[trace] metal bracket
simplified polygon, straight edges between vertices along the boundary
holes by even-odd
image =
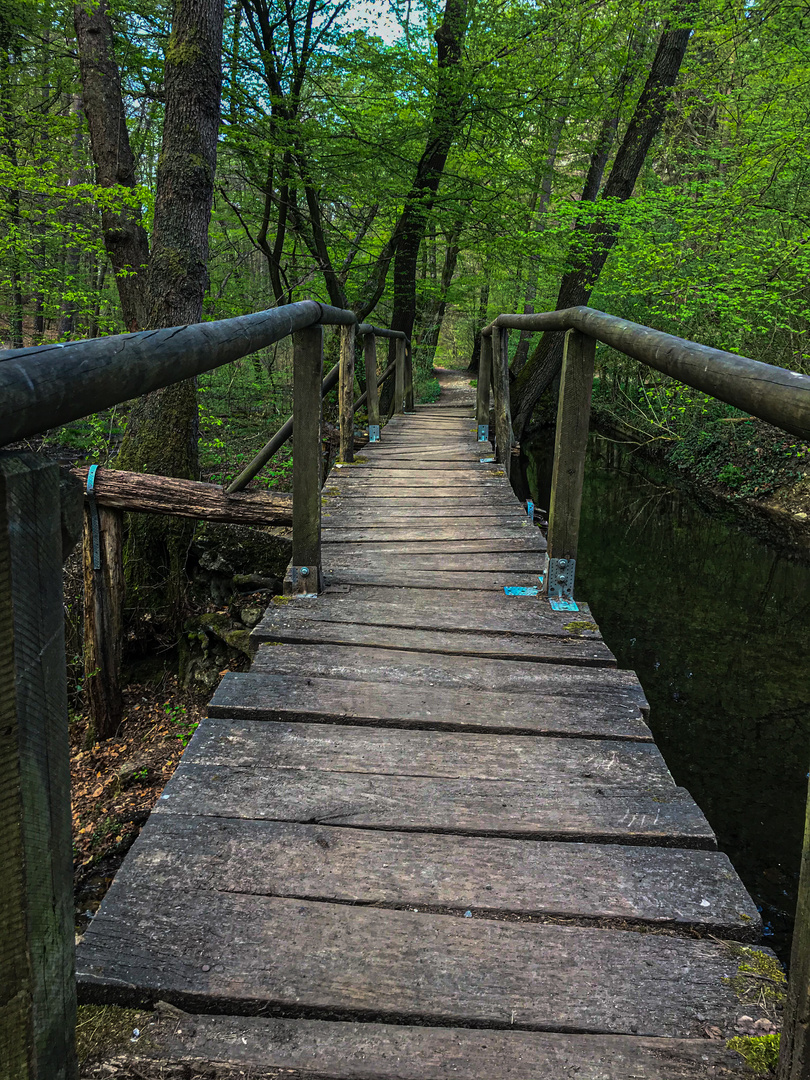
[[[380,425],[368,424],[368,433],[369,443],[378,442],[380,441]]]
[[[323,580],[320,566],[295,566],[291,564],[287,568],[283,584],[284,590],[284,595],[296,598],[313,598],[323,591]]]
[[[573,597],[576,561],[575,559],[556,558],[550,558],[548,564],[548,583],[547,594],[550,599],[563,600],[573,602]]]
[[[518,596],[538,596],[538,586],[504,586],[504,592],[507,597]]]
[[[485,457],[480,459],[480,463],[493,463],[496,461],[495,457],[489,456],[491,457]]]
[[[489,424],[484,424],[482,425],[478,425],[478,434],[477,438],[479,442],[485,442],[489,440]]]
[[[100,525],[98,509],[94,486],[98,465],[91,465],[88,471],[86,489],[91,522],[93,569],[97,571],[102,569],[100,546]]]
[[[529,499],[526,503],[526,508],[527,514],[528,524],[533,525],[534,523],[534,505],[533,501]]]

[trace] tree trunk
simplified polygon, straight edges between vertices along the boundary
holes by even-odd
[[[551,199],[553,173],[560,140],[565,123],[565,116],[560,116],[550,137],[548,152],[542,170],[539,187],[539,196],[532,215],[531,230],[538,238],[544,229],[547,210]],[[535,313],[534,303],[537,291],[538,267],[537,255],[529,255],[527,278],[523,311],[526,315]],[[530,333],[526,331],[521,331],[518,343],[511,367],[512,375],[517,376],[524,366],[528,356]]]
[[[467,370],[477,375],[480,365],[481,343],[481,332],[486,324],[490,287],[489,279],[486,268],[484,268],[485,279],[481,287],[478,315],[474,333],[474,346],[471,361]]]
[[[449,152],[460,123],[466,90],[462,68],[462,48],[467,28],[467,0],[446,0],[443,21],[434,34],[438,49],[437,68],[438,82],[426,147],[418,165],[415,178],[406,199],[403,211],[397,226],[397,239],[394,263],[394,291],[391,327],[411,337],[416,313],[416,276],[419,251]],[[389,363],[394,357],[394,343],[392,339]]]
[[[459,242],[463,221],[459,220],[454,225],[452,233],[446,239],[447,244],[441,277],[427,310],[424,315],[422,327],[418,335],[418,340],[413,350],[415,363],[422,369],[432,369],[436,351],[447,306],[447,296],[455,272],[461,248]],[[437,269],[435,265],[435,242],[433,246],[433,258],[429,268],[432,276]]]
[[[159,327],[200,322],[208,279],[208,229],[212,205],[221,94],[222,0],[177,0],[166,54],[165,81],[166,108],[157,183],[152,251],[148,269],[148,326]],[[195,382],[189,380],[149,394],[134,404],[117,463],[123,469],[191,479],[198,478],[198,420]],[[162,608],[171,623],[176,625],[182,607],[185,554],[190,537],[189,526],[176,522],[132,520],[127,541],[127,581],[134,599],[140,598],[157,611]]]
[[[96,183],[103,187],[119,186],[130,189],[136,188],[135,163],[128,136],[119,71],[114,57],[113,36],[106,0],[99,0],[98,4],[76,5],[74,13],[82,86],[82,103],[88,122],[92,155],[96,170]],[[102,210],[101,220],[105,246],[115,273],[125,327],[130,332],[147,326],[146,315],[145,272],[149,257],[148,240],[138,209],[117,209]]]
[[[602,198],[621,202],[630,198],[648,152],[663,123],[667,107],[689,40],[691,29],[688,25],[680,25],[663,33],[648,77],[606,183]],[[586,304],[618,235],[618,226],[604,215],[597,215],[594,220],[580,231],[588,242],[573,254],[573,267],[563,276],[556,305],[557,309]],[[513,422],[516,436],[520,438],[540,397],[560,370],[562,358],[563,334],[545,334],[515,382],[513,389]],[[679,24],[691,22],[695,0],[680,0],[675,12]]]

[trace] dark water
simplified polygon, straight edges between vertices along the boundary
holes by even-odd
[[[592,435],[587,467],[575,593],[588,602],[620,666],[635,669],[651,704],[651,728],[676,782],[690,790],[761,910],[768,944],[787,962],[797,886],[810,754],[810,567],[766,545],[740,526],[723,520],[714,506],[705,506],[619,445]],[[547,442],[524,448],[523,479],[539,505],[547,508],[551,453]]]

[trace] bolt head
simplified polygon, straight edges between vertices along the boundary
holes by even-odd
[[[305,577],[309,575],[309,568],[307,567],[301,567],[300,570],[300,574]]]
[[[565,559],[560,559],[558,562],[558,566],[562,569],[566,567],[567,565],[567,560]]]

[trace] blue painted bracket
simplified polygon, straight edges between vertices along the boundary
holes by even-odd
[[[100,546],[100,523],[94,485],[98,466],[93,464],[88,471],[86,489],[89,507],[91,523],[93,569],[97,571],[102,569]]]
[[[380,425],[374,425],[370,424],[368,427],[368,431],[369,441],[371,443],[380,441]]]

